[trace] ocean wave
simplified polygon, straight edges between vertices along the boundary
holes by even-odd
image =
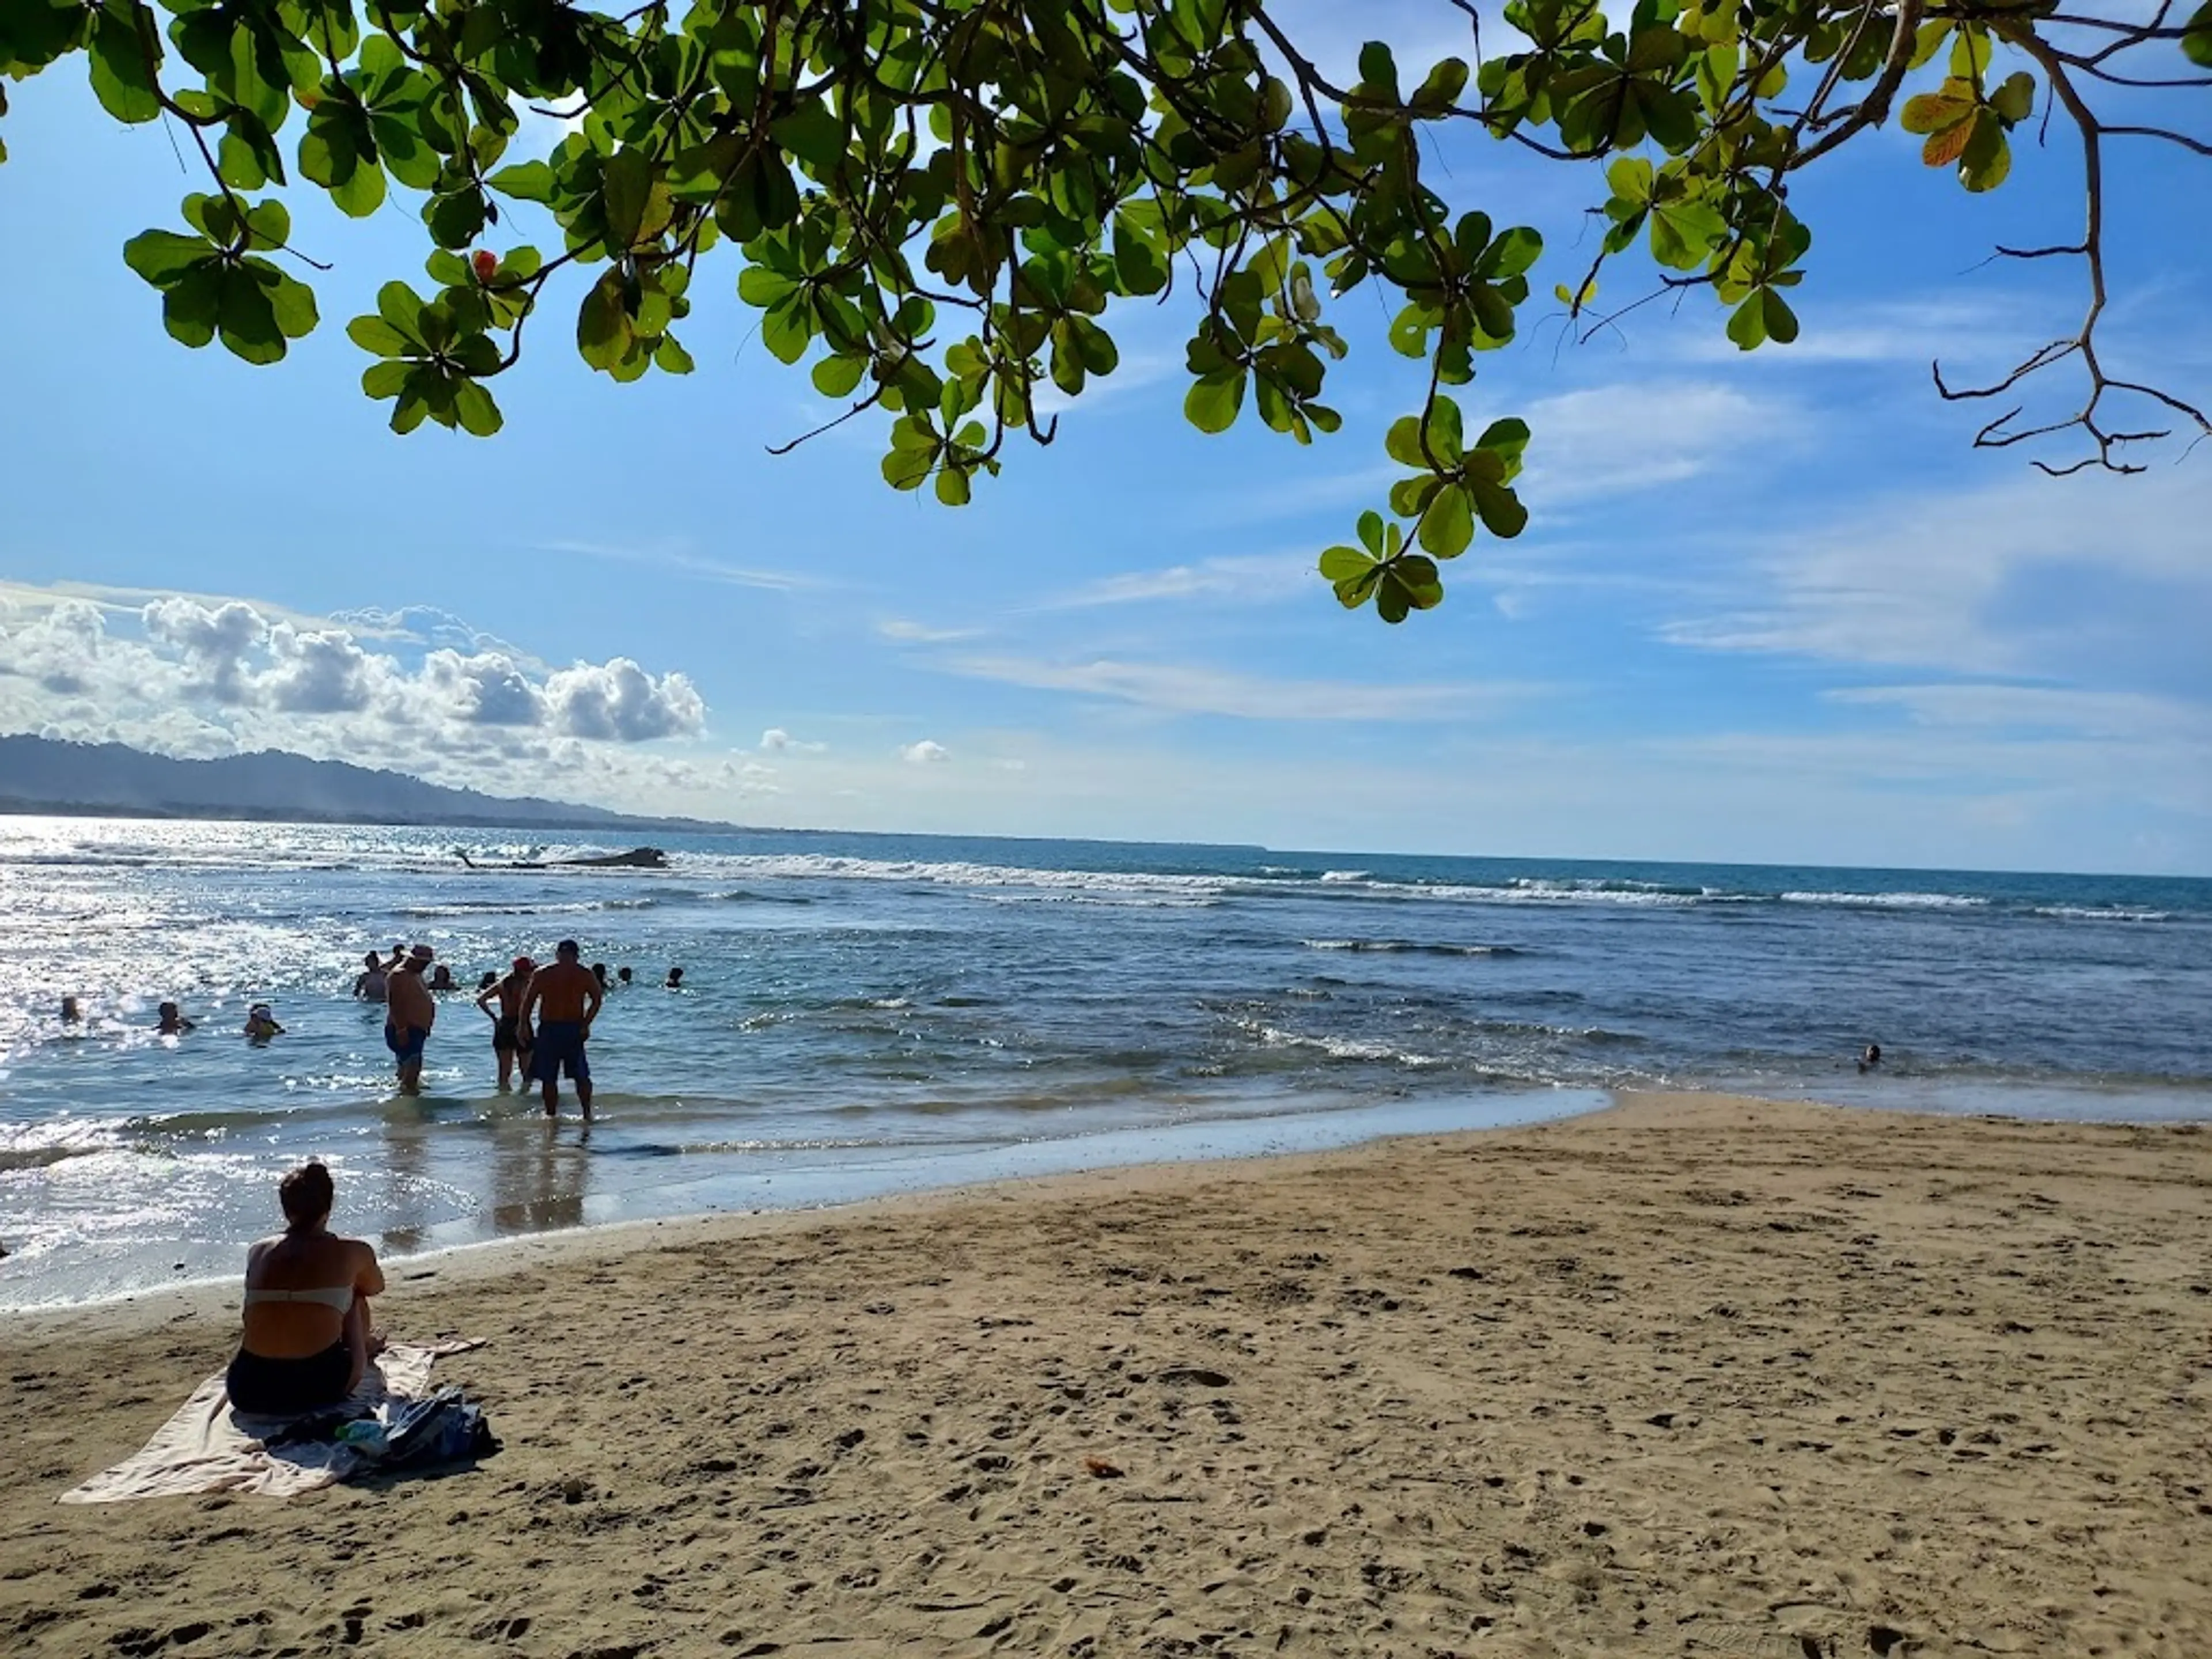
[[[710,892],[705,896],[713,902],[759,902],[803,905],[811,904],[814,901],[806,896],[764,893],[742,889]]]
[[[591,914],[614,911],[636,911],[656,908],[661,901],[653,897],[631,897],[566,902],[540,903],[511,901],[454,901],[402,908],[397,914],[412,920],[452,919],[495,915],[545,915]]]
[[[1266,1047],[1310,1048],[1337,1060],[1392,1063],[1412,1069],[1431,1068],[1451,1063],[1443,1058],[1399,1049],[1389,1044],[1370,1040],[1303,1034],[1262,1024],[1247,1027],[1255,1039]]]
[[[2155,922],[2173,920],[2172,912],[2122,906],[2087,906],[2057,905],[2033,908],[2029,915],[2063,920],[2112,921],[2129,922]]]
[[[1323,883],[1334,884],[1344,884],[1364,882],[1370,878],[1372,872],[1364,870],[1328,870],[1323,872],[1320,878]]]
[[[1528,953],[1514,946],[1490,945],[1467,945],[1388,939],[1309,939],[1299,941],[1304,948],[1326,951],[1392,954],[1402,953],[1473,957],[1518,957]]]
[[[1779,901],[1785,903],[1890,909],[1964,910],[1989,908],[1990,901],[1984,897],[1946,893],[1908,891],[1869,893],[1835,891],[1792,891],[1779,894]]]

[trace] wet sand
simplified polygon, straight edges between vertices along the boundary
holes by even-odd
[[[395,1336],[489,1338],[438,1369],[485,1401],[507,1449],[470,1473],[270,1501],[217,1497],[88,1509],[55,1505],[62,1489],[135,1449],[228,1352],[236,1297],[204,1291],[0,1324],[0,1650],[15,1656],[507,1654],[556,1659],[794,1654],[1588,1655],[1881,1656],[2212,1653],[2212,1130],[1929,1118],[1687,1095],[1626,1097],[1617,1110],[1528,1129],[1405,1139],[1316,1156],[1070,1176],[823,1213],[663,1224],[544,1239],[404,1264],[379,1317]]]

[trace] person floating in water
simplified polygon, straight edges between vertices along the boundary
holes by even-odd
[[[275,1019],[270,1003],[256,1001],[250,1008],[242,1032],[249,1041],[257,1044],[264,1044],[273,1036],[283,1034],[285,1029]]]
[[[1879,1043],[1869,1042],[1865,1048],[1857,1061],[1857,1069],[1861,1075],[1879,1068],[1883,1056]]]
[[[357,1000],[380,1005],[387,1000],[388,973],[383,959],[373,951],[364,955],[364,971],[356,978],[352,994]]]
[[[459,988],[453,980],[450,969],[447,964],[441,963],[434,966],[428,981],[428,989],[437,993],[447,993],[454,991]]]
[[[617,969],[617,981],[626,988],[633,983],[633,969],[627,965]]]
[[[196,1023],[182,1015],[179,1004],[173,1001],[165,1001],[160,1004],[158,1012],[157,1034],[166,1036],[182,1035],[196,1029]]]
[[[596,975],[580,963],[580,946],[571,939],[556,945],[556,963],[534,972],[524,996],[519,1030],[534,1049],[529,1073],[542,1084],[544,1108],[548,1118],[558,1115],[559,1079],[564,1070],[573,1081],[586,1123],[592,1121],[592,1089],[586,1048],[592,1022],[604,1003],[605,993]]]
[[[592,965],[591,971],[604,992],[609,986],[609,965],[601,961]]]
[[[390,979],[387,987],[388,1013],[385,1030],[386,1043],[395,1056],[398,1087],[404,1093],[418,1094],[426,1046],[436,1016],[436,1006],[423,978],[434,954],[429,946],[417,944]]]
[[[479,994],[490,989],[498,983],[501,976],[496,970],[485,970],[480,978],[477,988]]]
[[[672,966],[669,970],[665,983],[665,988],[672,989],[683,989],[684,969],[680,966]]]
[[[78,997],[72,995],[64,995],[61,1001],[60,1018],[64,1024],[80,1024],[83,1018]]]
[[[476,1005],[494,1020],[493,1047],[497,1059],[499,1073],[498,1088],[503,1092],[508,1089],[519,1060],[526,1085],[530,1079],[532,1052],[520,1022],[524,999],[536,967],[530,957],[515,957],[510,974],[504,979],[488,975],[489,982],[477,997]]]

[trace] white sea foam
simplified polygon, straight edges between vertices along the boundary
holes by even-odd
[[[2115,906],[2110,907],[2057,905],[2035,908],[2029,913],[2036,915],[2064,920],[2112,921],[2130,922],[2154,922],[2172,920],[2172,913],[2161,910]]]
[[[1984,897],[1942,893],[1905,891],[1872,893],[1808,891],[1787,891],[1779,896],[1783,902],[1870,908],[1954,910],[1988,908],[1989,901]]]

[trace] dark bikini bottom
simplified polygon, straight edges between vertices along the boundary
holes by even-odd
[[[353,1353],[343,1338],[320,1353],[294,1358],[272,1358],[240,1349],[228,1364],[226,1380],[230,1401],[234,1409],[255,1414],[275,1415],[297,1413],[337,1404],[348,1395]]]

